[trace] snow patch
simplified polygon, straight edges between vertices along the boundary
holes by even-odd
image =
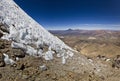
[[[20,48],[26,50],[27,50],[26,46],[25,45],[21,43],[17,43],[13,41],[11,44],[11,47],[14,48]]]
[[[89,37],[88,39],[95,40],[97,38],[93,37]]]
[[[45,56],[43,56],[45,60],[52,60],[53,58],[54,51],[48,51],[43,55]]]
[[[66,61],[65,57],[62,57],[62,64],[65,64],[66,62]]]
[[[16,61],[19,61],[20,60],[17,56],[16,59]]]
[[[4,60],[5,64],[9,64],[12,65],[16,62],[14,60],[10,59],[8,55],[4,53],[3,56],[4,54]]]

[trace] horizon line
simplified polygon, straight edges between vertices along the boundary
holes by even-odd
[[[47,29],[49,31],[57,31],[58,30],[58,31],[71,30],[86,30],[90,31],[95,30],[99,30],[112,31],[120,31],[120,29],[82,29],[78,28],[80,29],[76,28],[69,28],[65,29]]]

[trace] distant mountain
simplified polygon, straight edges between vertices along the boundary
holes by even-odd
[[[50,30],[51,33],[57,35],[64,35],[62,36],[69,35],[78,35],[76,36],[80,35],[93,36],[100,37],[101,36],[102,37],[107,36],[108,37],[112,36],[116,37],[120,37],[120,31],[118,30],[119,31],[115,30],[83,30],[75,29],[77,30],[69,29],[67,30]]]

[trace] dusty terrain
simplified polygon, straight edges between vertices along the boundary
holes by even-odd
[[[119,76],[120,72],[120,59],[119,61],[120,57],[120,31],[108,30],[90,30],[92,31],[86,30],[75,30],[69,29],[67,30],[61,30],[49,31],[52,33],[57,36],[67,44],[71,47],[76,50],[81,54],[85,55],[88,59],[98,60],[102,61],[103,64],[110,65],[112,67],[113,73],[112,77],[109,79],[105,80],[105,81],[109,80],[107,81],[113,81],[115,78],[115,81],[120,81],[117,79],[120,79],[118,76]],[[103,79],[102,81],[104,81]]]
[[[0,61],[0,81],[94,81],[100,81],[105,79],[107,74],[104,74],[105,76],[101,75],[101,73],[100,74],[99,76],[94,73],[96,72],[99,72],[99,70],[97,71],[97,70],[95,67],[93,72],[90,68],[91,67],[86,67],[87,63],[89,62],[86,60],[82,59],[76,59],[77,57],[72,58],[67,60],[68,63],[67,63],[63,65],[60,60],[62,59],[57,58],[57,57],[50,61],[46,61],[43,59],[39,57],[27,56],[29,55],[25,54],[23,50],[19,49],[15,49],[11,48],[11,42],[9,41],[0,39]],[[6,65],[4,62],[3,57],[4,59],[3,53],[5,53],[9,55],[10,57],[16,61],[16,63],[12,65]],[[78,69],[80,66],[80,69],[76,70],[76,66]],[[16,57],[19,57],[19,60],[16,59]],[[77,61],[76,60],[79,62],[77,63],[73,63]],[[102,72],[104,73],[104,70],[100,72]],[[83,63],[83,64],[79,64],[79,63]],[[109,76],[112,75],[111,73]],[[70,60],[72,59],[73,61]],[[86,63],[86,65],[84,64],[85,63]],[[72,69],[70,68],[73,67]],[[102,66],[101,64],[100,66]],[[108,65],[107,67],[109,67]],[[70,65],[72,66],[69,66]],[[75,70],[77,71],[74,71]]]
[[[120,55],[120,31],[100,30],[90,30],[92,31],[86,30],[74,30],[71,29],[63,31],[61,30],[51,31],[51,33],[55,34],[57,36],[67,44],[71,47],[75,49],[84,55],[92,57],[100,55],[108,57],[108,58],[118,56],[116,55]]]

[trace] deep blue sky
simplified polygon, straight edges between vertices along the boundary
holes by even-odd
[[[33,18],[42,25],[46,28],[49,29],[63,29],[72,28],[89,29],[119,29],[120,31],[120,0],[15,0],[16,3],[25,11]]]

